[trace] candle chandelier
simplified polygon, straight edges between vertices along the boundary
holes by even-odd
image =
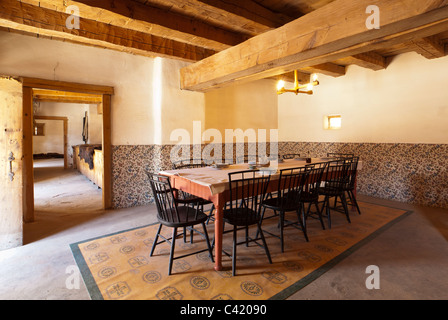
[[[294,88],[292,89],[286,89],[285,86],[285,82],[282,80],[278,81],[277,86],[277,93],[278,95],[282,94],[286,92],[291,92],[296,94],[301,93],[312,95],[314,86],[320,85],[319,84],[316,74],[312,74],[310,78],[311,82],[307,84],[300,85],[298,81],[298,72],[296,69],[294,72]]]

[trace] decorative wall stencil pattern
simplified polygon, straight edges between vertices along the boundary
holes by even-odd
[[[308,142],[279,142],[279,153],[309,153],[313,156],[323,156],[330,152],[355,153],[363,162],[363,167],[358,176],[358,193],[375,197],[429,206],[448,208],[448,145],[444,144],[364,143],[330,143]]]
[[[336,152],[353,153],[361,158],[363,162],[363,167],[358,176],[358,193],[375,197],[429,206],[448,208],[448,144],[414,144],[364,143],[332,143],[310,142],[279,142],[278,146],[267,143],[266,152],[270,154],[270,147],[274,151],[278,148],[278,154],[297,153],[314,157],[325,156],[329,152]],[[113,146],[113,204],[115,208],[121,208],[151,204],[152,200],[150,188],[146,178],[145,170],[156,172],[172,168],[170,157],[172,153],[177,161],[181,159],[180,145],[150,145],[128,146]],[[259,147],[255,144],[235,144],[233,150],[233,161],[238,153],[256,154]],[[189,146],[191,156],[201,154],[206,146]],[[211,161],[214,155],[211,151],[211,157],[204,157]],[[224,156],[225,146],[222,151]]]

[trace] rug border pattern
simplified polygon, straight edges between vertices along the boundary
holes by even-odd
[[[392,220],[369,235],[332,259],[309,274],[283,290],[268,299],[269,300],[284,300],[299,291],[335,266],[340,262],[387,230],[413,213],[413,211],[394,207],[387,205],[381,205],[376,203],[365,201],[362,202],[404,211],[401,215]],[[105,300],[99,289],[94,278],[89,269],[79,247],[80,244],[92,241],[98,239],[151,226],[159,223],[158,222],[149,224],[115,232],[108,234],[95,237],[70,244],[70,246],[72,253],[88,292],[92,300]]]

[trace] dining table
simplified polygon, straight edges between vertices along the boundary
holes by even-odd
[[[215,263],[214,268],[217,272],[222,270],[222,250],[223,228],[223,212],[226,202],[230,201],[229,182],[229,173],[252,169],[254,164],[246,163],[238,164],[218,164],[197,168],[188,168],[172,170],[165,170],[158,173],[162,175],[170,177],[171,187],[175,190],[179,190],[212,202],[215,208],[214,218],[215,248]],[[271,176],[267,192],[277,191],[280,174],[280,170],[301,167],[312,164],[336,160],[333,158],[311,158],[310,162],[303,158],[298,158],[294,159],[290,159],[270,161],[268,165],[258,166],[257,169],[261,171],[268,171]],[[358,161],[358,171],[361,167],[362,163]]]

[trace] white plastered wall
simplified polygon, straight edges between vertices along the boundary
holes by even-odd
[[[53,153],[64,154],[63,121],[57,120],[36,120],[36,123],[40,123],[44,124],[44,136],[33,136],[33,154],[44,154]]]
[[[206,129],[215,129],[220,132],[224,142],[226,129],[240,129],[244,131],[252,130],[256,133],[257,141],[264,141],[264,134],[266,141],[276,141],[276,136],[271,137],[271,129],[275,130],[278,129],[278,104],[277,95],[275,90],[276,84],[274,80],[259,80],[252,82],[228,86],[220,89],[210,91],[205,94],[206,108],[205,113]]]
[[[155,59],[109,50],[0,31],[0,74],[11,76],[22,76],[99,85],[113,86],[116,92],[112,97],[112,145],[142,145],[170,143],[170,132],[176,128],[192,129],[193,121],[204,121],[204,94],[195,92],[183,91],[179,89],[179,69],[188,63],[169,59]]]
[[[394,58],[386,70],[374,71],[354,66],[349,67],[345,76],[336,78],[320,75],[320,86],[316,87],[314,96],[286,94],[279,96],[279,141],[335,142],[407,143],[448,143],[448,137],[448,57],[429,60],[415,53],[407,53]],[[342,114],[342,128],[338,130],[324,130],[323,125],[324,115]]]

